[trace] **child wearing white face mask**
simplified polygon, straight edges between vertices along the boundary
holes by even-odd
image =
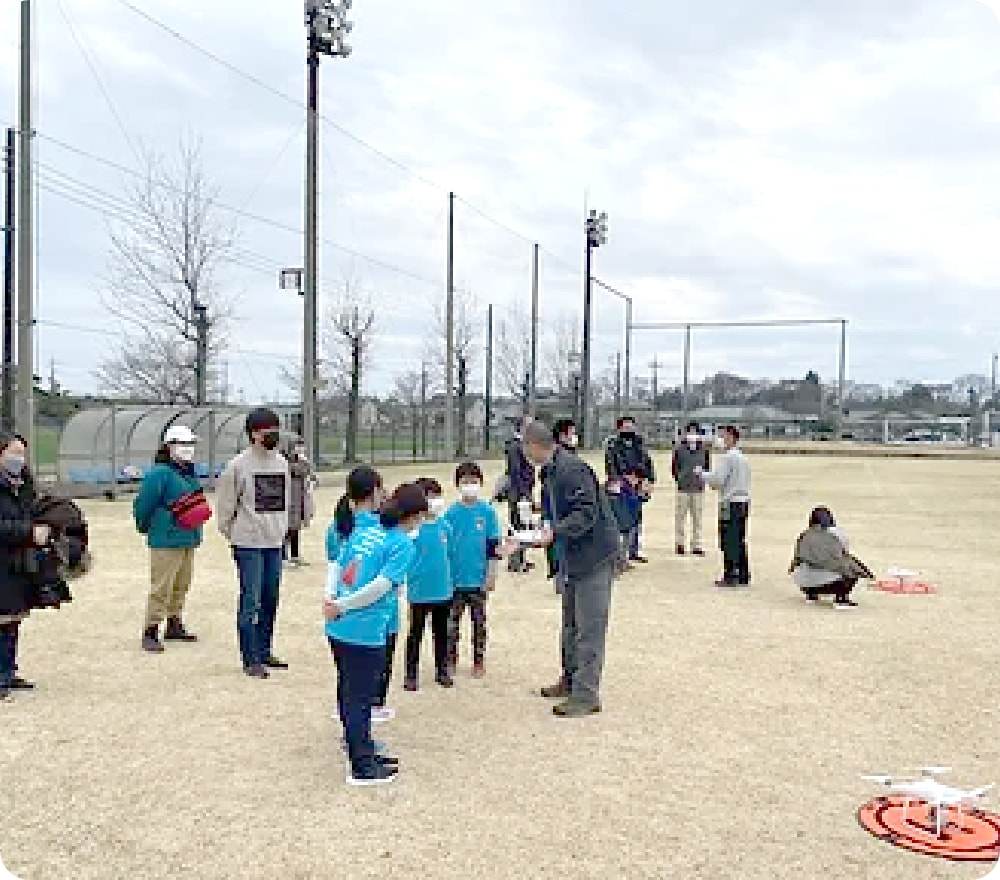
[[[406,591],[409,608],[409,629],[406,645],[404,690],[417,691],[419,686],[418,673],[420,649],[427,618],[430,617],[433,637],[436,680],[441,687],[452,688],[454,683],[449,669],[448,648],[448,633],[454,589],[451,572],[451,557],[455,549],[451,527],[443,517],[446,507],[440,482],[430,478],[423,478],[415,481],[425,492],[428,502],[430,517],[421,526],[414,540],[416,555],[406,578]]]
[[[492,505],[480,499],[483,483],[483,473],[475,461],[459,464],[454,479],[462,499],[453,504],[443,517],[451,529],[454,549],[450,559],[454,594],[451,609],[448,644],[449,662],[452,673],[457,665],[459,632],[461,621],[466,607],[470,609],[473,631],[473,677],[482,677],[484,673],[484,660],[487,636],[486,619],[486,602],[488,593],[494,589],[498,570],[498,564],[502,551],[499,519]]]
[[[197,436],[186,426],[174,425],[167,430],[152,467],[145,475],[132,508],[137,531],[146,537],[150,553],[150,585],[142,643],[143,649],[153,654],[164,651],[159,632],[160,625],[166,618],[165,641],[193,642],[198,638],[185,629],[182,618],[185,601],[192,581],[195,550],[202,544],[202,526],[190,527],[181,522],[177,514],[177,502],[202,492],[194,465]]]

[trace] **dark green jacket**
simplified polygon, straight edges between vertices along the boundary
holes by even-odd
[[[134,501],[133,512],[137,530],[146,536],[148,546],[152,549],[191,549],[200,546],[202,539],[202,529],[183,529],[177,523],[169,506],[184,495],[201,487],[192,467],[181,470],[180,465],[157,463],[145,474],[138,494]]]

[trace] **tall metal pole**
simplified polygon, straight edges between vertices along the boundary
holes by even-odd
[[[426,458],[427,452],[427,386],[428,376],[426,363],[421,363],[421,392],[420,415],[421,421],[420,430],[421,456]]]
[[[484,436],[484,449],[489,452],[491,439],[490,435],[492,418],[492,389],[493,367],[493,305],[489,303],[487,319],[487,345],[485,371],[485,413]]]
[[[616,371],[615,394],[615,407],[616,417],[621,416],[621,396],[622,390],[621,386],[622,378],[622,359],[621,352],[616,352]]]
[[[29,456],[34,456],[34,330],[33,307],[33,259],[34,227],[32,189],[33,140],[31,97],[31,17],[30,0],[21,0],[21,35],[19,181],[18,204],[18,264],[17,271],[18,293],[17,396],[16,420],[18,429],[27,442]]]
[[[309,26],[307,68],[307,125],[305,215],[305,236],[302,391],[303,439],[312,461],[318,462],[316,403],[317,348],[318,230],[318,101],[320,60],[312,17]]]
[[[449,204],[447,242],[446,337],[446,406],[444,432],[445,436],[445,460],[449,461],[455,456],[453,419],[454,401],[454,209],[455,195],[452,191],[449,195]]]
[[[631,361],[632,339],[632,298],[626,298],[626,322],[625,345],[624,370],[624,408],[626,412],[629,408],[630,404],[631,386]],[[624,413],[620,412],[616,414],[620,416]]]
[[[539,258],[540,246],[536,242],[533,246],[532,277],[531,334],[530,379],[528,393],[528,412],[533,418],[536,413],[539,322]]]
[[[838,387],[838,408],[836,421],[837,431],[837,439],[839,440],[842,433],[842,425],[844,416],[846,375],[847,320],[841,320],[841,334],[839,360]]]
[[[683,399],[682,403],[683,413],[686,418],[689,410],[690,380],[691,337],[691,326],[687,325],[685,329],[683,361]]]
[[[991,386],[991,400],[996,398],[997,385],[998,359],[1000,359],[1000,355],[995,353],[992,357]]]
[[[2,382],[2,428],[9,431],[14,428],[14,326],[15,318],[14,295],[15,223],[15,202],[16,198],[15,179],[15,129],[8,128],[5,151],[4,174],[5,181],[4,194],[5,207],[4,218],[3,331]]]
[[[581,444],[585,449],[591,438],[587,428],[590,393],[591,349],[591,311],[592,303],[591,260],[592,252],[590,236],[588,231],[585,247],[584,296],[583,337],[581,367],[580,396],[578,430]]]

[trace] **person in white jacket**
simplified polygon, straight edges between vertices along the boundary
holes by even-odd
[[[694,471],[705,483],[720,492],[719,534],[724,563],[723,577],[715,583],[718,587],[747,586],[751,582],[746,538],[751,496],[751,471],[749,462],[739,448],[740,432],[735,426],[722,427],[719,433],[724,452],[713,469],[708,472],[698,465]]]

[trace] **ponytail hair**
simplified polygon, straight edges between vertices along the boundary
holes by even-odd
[[[350,499],[346,493],[339,499],[334,512],[334,521],[335,529],[342,539],[349,537],[354,527],[354,514]]]

